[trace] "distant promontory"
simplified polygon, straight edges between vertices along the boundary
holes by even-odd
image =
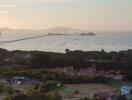
[[[40,32],[43,33],[47,33],[49,35],[73,35],[88,36],[93,36],[97,35],[92,32],[90,32],[85,30],[72,28],[73,27],[53,27],[55,28],[45,29],[37,29],[39,30],[35,29],[16,29],[4,28],[0,28],[0,32],[19,32],[17,33],[22,32],[32,32],[36,33]]]

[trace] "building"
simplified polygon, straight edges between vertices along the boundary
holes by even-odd
[[[26,84],[27,82],[31,82],[32,80],[30,78],[22,76],[16,76],[12,78],[12,79],[15,83],[19,85]]]
[[[1,83],[6,83],[11,81],[11,78],[3,77],[1,77],[0,80]]]
[[[132,91],[132,86],[122,86],[121,89],[121,93],[122,95],[126,95],[130,94],[131,89]]]
[[[28,77],[20,76],[16,76],[14,77],[4,77],[0,78],[0,82],[3,83],[15,84],[19,85],[26,84],[35,84],[36,81],[35,81]]]
[[[125,78],[124,77],[123,75],[115,75],[113,78],[113,79],[121,81]]]
[[[132,100],[132,86],[124,86],[122,87],[121,88],[121,94],[125,96],[127,100]]]

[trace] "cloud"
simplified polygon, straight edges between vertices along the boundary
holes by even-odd
[[[6,11],[0,11],[0,15],[4,15],[9,13]]]
[[[0,5],[0,8],[9,8],[16,7],[16,5],[13,5],[9,4],[7,5]]]
[[[68,1],[66,0],[24,0],[27,1],[34,1],[39,2],[37,1],[46,2],[57,2],[64,1]]]
[[[20,2],[60,2],[69,1],[73,1],[71,0],[3,0],[1,1],[0,2],[2,3],[4,3],[11,2],[9,3],[13,2],[17,2],[15,3]]]

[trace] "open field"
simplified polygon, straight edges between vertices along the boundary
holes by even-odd
[[[65,84],[65,86],[59,90],[59,91],[63,97],[63,100],[70,100],[68,99],[73,100],[75,100],[81,98],[88,97],[92,97],[93,93],[103,91],[112,91],[111,87],[108,86],[103,84],[99,84],[93,83],[95,84]],[[77,93],[76,95],[75,91],[79,91],[78,95]]]
[[[26,84],[20,85],[15,84],[1,83],[0,81],[0,84],[3,84],[5,88],[11,87],[16,90],[20,90],[21,92],[25,92],[29,90],[29,89],[33,87],[34,86],[30,84]],[[3,93],[1,93],[0,96],[0,100],[3,100],[5,96],[9,95],[5,92]],[[5,90],[6,92],[6,89]]]

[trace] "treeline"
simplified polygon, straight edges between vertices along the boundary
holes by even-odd
[[[31,60],[31,66],[37,68],[45,68],[45,67],[49,68],[60,67],[73,66],[75,68],[85,68],[89,67],[96,66],[97,70],[103,70],[107,71],[112,70],[131,71],[132,69],[132,52],[128,51],[112,52],[110,52],[108,53],[103,50],[101,51],[69,51],[65,53],[56,53],[44,52],[34,55]]]
[[[36,69],[43,68],[48,68],[63,67],[72,66],[75,68],[85,68],[89,67],[96,66],[97,70],[107,70],[105,71],[113,70],[130,71],[132,71],[132,50],[123,51],[115,52],[114,51],[110,52],[105,52],[104,50],[98,51],[83,51],[79,50],[71,51],[68,49],[66,49],[65,53],[46,52],[36,51],[18,51],[20,50],[14,51],[8,51],[4,49],[0,49],[0,63],[1,65],[8,64],[12,65],[17,64],[18,66],[21,65],[27,65],[32,67],[33,68],[38,68]]]

